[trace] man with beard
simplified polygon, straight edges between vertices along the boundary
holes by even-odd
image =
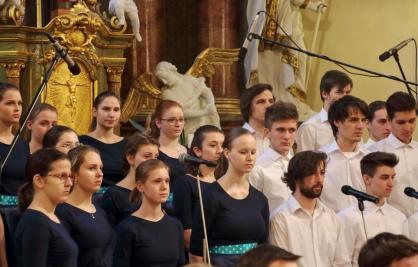
[[[398,160],[394,154],[382,152],[374,152],[364,156],[360,163],[361,170],[366,187],[366,192],[369,194],[379,198],[379,203],[364,202],[365,209],[363,213],[364,219],[364,223],[357,204],[354,204],[338,213],[338,217],[344,229],[347,249],[349,253],[353,267],[359,266],[357,261],[359,252],[362,246],[366,243],[367,239],[371,238],[382,232],[389,232],[395,234],[402,234],[408,237],[408,228],[406,216],[399,210],[388,204],[386,200],[390,195],[394,185],[394,181],[396,173],[394,167],[398,164]]]
[[[297,154],[290,160],[287,172],[283,180],[293,193],[286,202],[280,206],[271,214],[270,229],[270,243],[278,246],[295,254],[303,256],[298,261],[298,266],[303,267],[320,267],[351,266],[345,245],[345,241],[342,228],[334,212],[323,204],[318,198],[321,194],[324,180],[327,156],[324,152],[305,151]]]
[[[341,210],[357,202],[355,197],[344,195],[341,191],[342,185],[349,185],[360,191],[365,191],[365,187],[360,170],[360,161],[368,152],[361,143],[363,132],[366,127],[367,121],[366,117],[368,109],[367,105],[362,99],[349,95],[338,100],[331,105],[328,115],[328,119],[331,125],[335,139],[332,143],[319,149],[328,155],[327,167],[324,184],[323,192],[321,196],[321,201],[337,213]]]

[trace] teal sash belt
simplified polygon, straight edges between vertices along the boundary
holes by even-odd
[[[257,246],[257,243],[243,243],[245,244],[228,245],[216,246],[210,247],[209,251],[211,255],[212,254],[229,255],[241,255],[254,248]]]
[[[18,198],[17,196],[5,195],[0,195],[0,205],[5,206],[17,206],[18,204]]]
[[[173,201],[173,193],[169,193],[168,198],[167,197],[166,203],[172,203]]]
[[[104,194],[107,190],[109,187],[105,186],[101,187],[100,188],[97,192],[99,194]]]

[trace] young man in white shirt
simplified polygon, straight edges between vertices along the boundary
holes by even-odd
[[[265,113],[266,109],[273,104],[275,100],[272,91],[272,87],[267,84],[257,84],[243,91],[240,100],[240,109],[245,123],[242,127],[248,130],[253,133],[256,139],[256,155],[259,156],[269,147],[270,143],[268,139],[265,135],[264,125]]]
[[[292,147],[293,147],[296,135],[298,120],[298,113],[295,105],[291,103],[281,102],[280,101],[267,108],[265,115],[265,121],[266,135],[270,141],[270,147],[265,150],[264,153],[257,158],[256,164],[249,176],[249,181],[251,185],[263,193],[268,198],[270,213],[281,204],[287,200],[291,192],[285,183],[283,183],[282,178],[287,170],[288,164],[293,155]]]
[[[250,250],[240,257],[237,267],[297,267],[297,261],[300,257],[289,252],[279,247],[268,244],[261,244],[255,248]]]
[[[409,238],[410,238],[415,241],[418,242],[418,212],[408,218],[409,230]]]
[[[396,173],[394,168],[399,161],[394,154],[383,152],[373,152],[363,157],[360,163],[361,170],[366,187],[366,192],[371,195],[379,198],[379,203],[364,202],[364,209],[363,213],[364,219],[363,223],[362,215],[358,207],[357,203],[339,212],[337,216],[342,224],[345,234],[346,246],[350,254],[353,267],[358,267],[358,255],[362,246],[366,243],[367,239],[371,238],[382,232],[389,232],[395,234],[409,235],[407,220],[406,216],[402,212],[390,205],[386,203],[386,198],[388,198],[393,188]]]
[[[331,208],[337,213],[341,210],[353,204],[357,201],[354,197],[345,195],[341,191],[342,185],[349,185],[361,191],[365,191],[365,187],[360,170],[360,159],[369,152],[361,144],[362,135],[367,123],[366,114],[367,116],[367,105],[362,99],[349,95],[338,100],[331,105],[328,116],[335,138],[332,143],[320,149],[328,155],[326,175],[323,192],[321,196],[321,201],[327,206]]]
[[[298,151],[313,150],[317,150],[333,141],[333,135],[331,127],[328,121],[328,111],[332,103],[333,103],[344,96],[350,94],[353,86],[353,83],[350,77],[346,74],[340,71],[332,70],[325,73],[322,78],[320,84],[320,95],[323,102],[323,107],[319,113],[302,123],[298,130],[296,142]]]
[[[367,117],[368,121],[367,126],[369,137],[365,147],[368,148],[377,142],[384,139],[388,137],[391,131],[391,130],[386,108],[386,103],[383,101],[375,101],[370,103],[368,107],[368,112]]]
[[[344,234],[340,224],[334,212],[323,204],[319,199],[323,186],[326,162],[327,158],[326,154],[322,152],[308,151],[304,151],[296,154],[289,162],[288,171],[283,179],[293,193],[286,202],[281,205],[271,214],[269,239],[271,244],[276,245],[282,248],[298,255],[302,255],[298,262],[298,267],[324,267],[351,266],[345,246]]]
[[[399,164],[395,167],[397,176],[392,194],[388,199],[388,203],[400,210],[408,217],[418,211],[418,201],[405,195],[404,192],[405,187],[409,187],[418,188],[418,181],[417,177],[418,171],[418,143],[412,139],[416,124],[416,103],[415,98],[404,92],[395,92],[387,99],[386,104],[387,111],[392,131],[389,137],[378,142],[370,147],[370,151],[380,151],[393,153],[399,158]]]

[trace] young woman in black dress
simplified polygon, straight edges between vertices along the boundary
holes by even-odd
[[[21,95],[17,87],[11,84],[0,82],[0,162],[4,161],[7,154],[11,147],[11,144],[14,138],[14,127],[18,126],[22,111],[22,100]],[[17,199],[16,197],[19,186],[22,185],[25,178],[25,166],[29,156],[29,147],[27,142],[23,138],[19,138],[13,151],[3,169],[1,174],[0,193],[0,205],[16,205]]]
[[[220,170],[221,164],[216,167],[209,167],[205,165],[191,166],[189,168],[188,174],[179,178],[173,191],[173,200],[174,216],[176,217],[182,222],[184,230],[184,238],[186,250],[189,250],[190,244],[190,237],[192,229],[193,215],[196,207],[199,206],[199,198],[197,182],[197,176],[199,176],[202,192],[212,183],[222,175],[218,176],[216,172]],[[209,161],[220,162],[221,160],[223,149],[224,135],[222,131],[215,126],[209,125],[205,125],[200,127],[195,131],[190,150],[193,156]]]
[[[49,104],[45,103],[38,103],[34,108],[29,117],[27,124],[27,128],[30,132],[30,139],[29,143],[30,153],[32,154],[43,147],[43,140],[46,132],[54,126],[57,125],[58,115],[56,108]]]
[[[111,224],[108,220],[106,213],[100,206],[94,204],[92,200],[93,194],[99,190],[103,179],[102,166],[102,162],[98,151],[94,148],[90,146],[79,146],[69,151],[68,155],[71,161],[71,171],[74,181],[74,186],[72,191],[66,202],[58,206],[55,212],[62,223],[68,230],[70,234],[77,244],[79,249],[78,267],[110,267],[112,263],[112,256],[116,238],[115,233]]]
[[[104,194],[101,203],[102,207],[106,212],[111,222],[115,225],[124,218],[128,216],[140,207],[138,202],[129,202],[129,196],[136,185],[135,176],[135,172],[136,168],[140,163],[150,159],[154,159],[158,157],[158,142],[154,139],[148,136],[139,133],[135,133],[127,138],[127,143],[124,150],[124,169],[127,174],[124,179],[119,182],[115,185],[108,188]]]
[[[160,160],[152,159],[143,162],[136,168],[136,185],[131,197],[131,201],[141,201],[140,208],[130,216],[121,221],[117,227],[117,233],[118,237],[113,260],[113,267],[132,267],[136,266],[163,267],[173,267],[182,266],[184,263],[183,229],[180,222],[176,219],[167,215],[162,211],[161,204],[167,200],[169,193],[169,180],[168,167]]]
[[[66,229],[55,214],[55,209],[58,204],[66,201],[70,192],[72,184],[71,171],[71,165],[67,155],[53,148],[39,150],[32,155],[27,164],[27,180],[22,186],[19,191],[19,207],[23,214],[17,226],[14,237],[18,264],[19,267],[77,267],[77,262],[78,250],[77,245],[71,237]]]
[[[57,125],[49,129],[45,135],[43,141],[43,148],[55,148],[60,151],[66,154],[73,148],[81,145],[80,144],[77,133],[73,129],[66,126],[61,125]]]
[[[170,189],[173,190],[178,177],[182,176],[186,174],[186,166],[178,160],[179,155],[187,152],[187,148],[180,144],[179,140],[183,130],[185,122],[183,111],[181,105],[175,101],[167,100],[162,100],[156,108],[152,117],[151,128],[151,135],[158,140],[160,145],[158,158],[168,165],[170,170]],[[173,214],[173,210],[172,203],[173,197],[172,190],[170,195],[167,201],[163,206],[164,210],[171,215]]]
[[[247,176],[254,166],[256,157],[256,145],[254,136],[247,130],[242,128],[231,129],[226,137],[224,144],[224,155],[228,161],[228,168],[226,174],[210,185],[203,194],[203,201],[208,240],[209,251],[212,265],[222,267],[228,267],[236,265],[241,255],[258,244],[267,242],[268,235],[269,213],[267,198],[248,183]],[[190,244],[191,261],[197,262],[202,261],[203,251],[203,241],[204,235],[200,207],[195,214]]]
[[[121,106],[119,97],[113,92],[106,91],[98,95],[93,102],[93,115],[94,119],[93,124],[93,131],[85,135],[79,137],[81,143],[95,147],[99,150],[103,163],[103,169],[104,177],[102,186],[107,187],[115,184],[124,178],[123,167],[123,150],[126,144],[126,139],[114,133],[115,128],[119,123],[121,112]]]

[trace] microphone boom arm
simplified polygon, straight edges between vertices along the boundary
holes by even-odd
[[[360,67],[349,64],[321,54],[315,53],[295,47],[288,45],[269,39],[265,38],[260,35],[253,33],[248,34],[251,35],[253,39],[257,39],[266,43],[274,46],[275,45],[283,47],[303,53],[309,56],[325,60],[331,62],[332,62],[338,65],[342,65],[347,67],[361,71],[381,77],[392,80],[400,82],[411,85],[418,86],[418,84],[392,75],[389,75],[370,70]]]

